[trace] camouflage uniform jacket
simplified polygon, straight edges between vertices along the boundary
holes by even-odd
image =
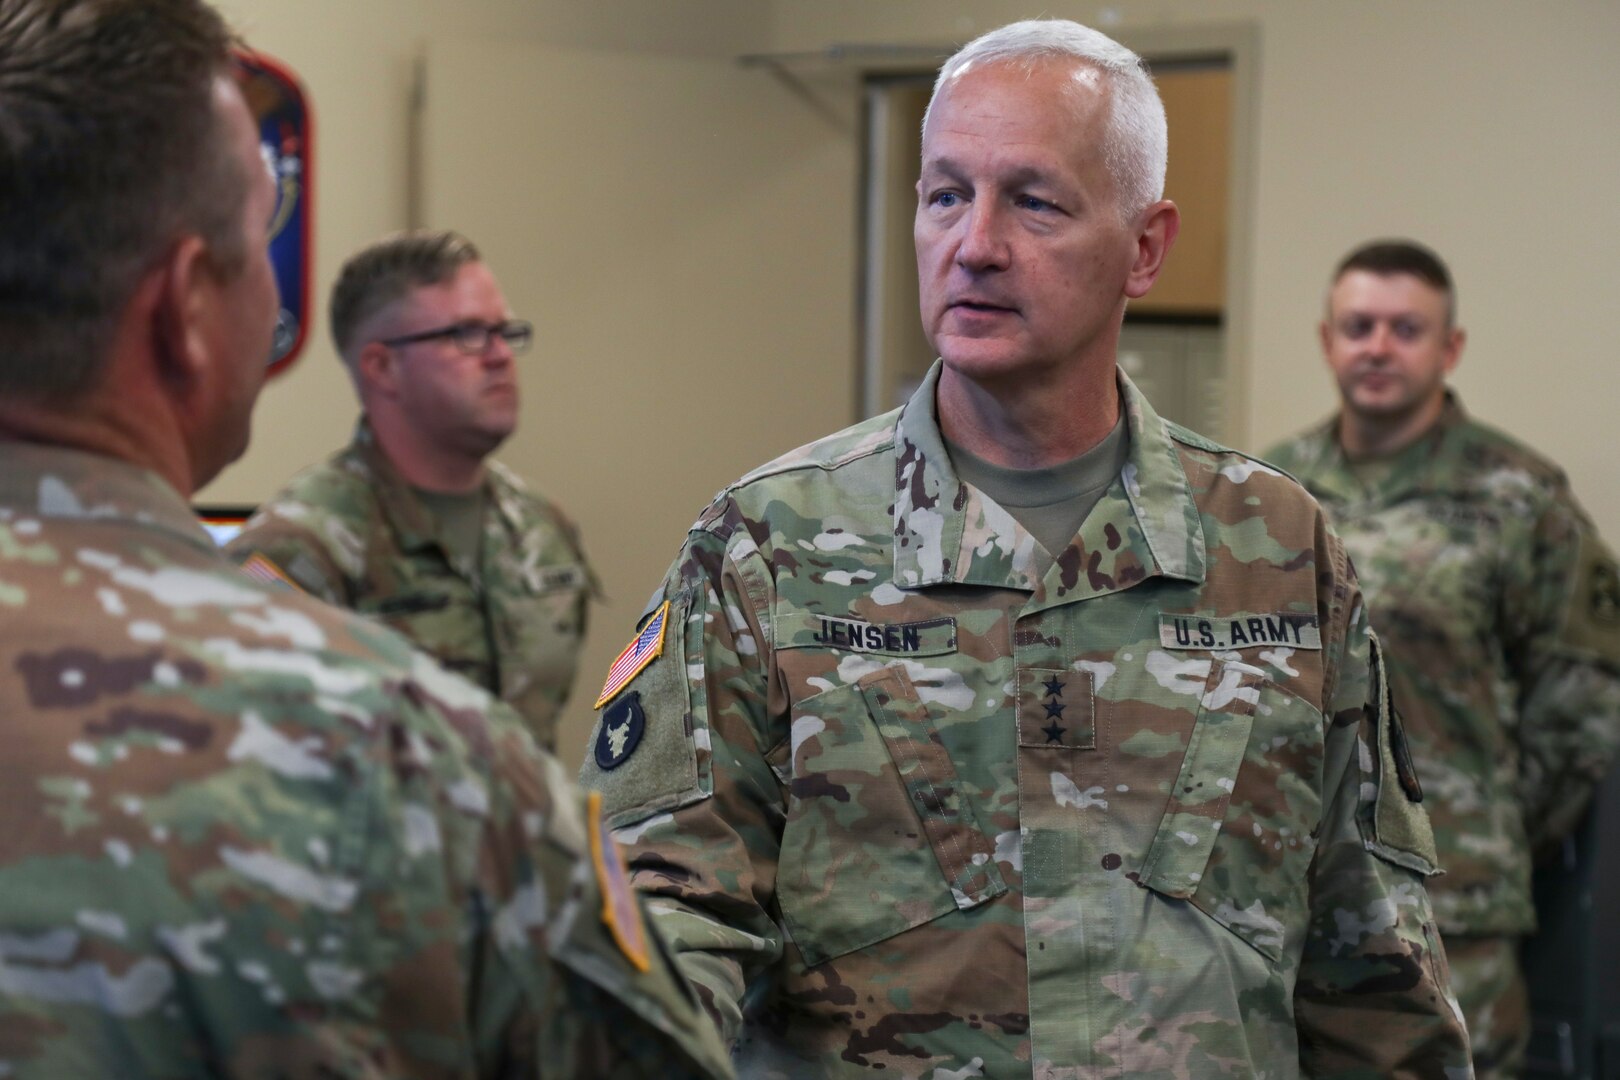
[[[0,785],[7,795],[0,838],[0,1074],[18,1080],[100,1080],[115,1077],[307,1077],[728,1076],[729,1067],[703,1011],[643,926],[604,826],[554,760],[538,752],[512,713],[372,622],[247,578],[221,556],[173,489],[138,467],[75,451],[4,442],[0,447]]]
[[[1395,703],[1406,723],[1446,875],[1431,888],[1442,931],[1486,935],[1527,933],[1536,926],[1530,891],[1531,852],[1573,828],[1620,740],[1620,577],[1558,468],[1503,434],[1469,419],[1453,399],[1433,432],[1398,455],[1385,479],[1368,489],[1352,472],[1336,438],[1337,419],[1273,451],[1269,457],[1290,471],[1323,503],[1362,577],[1374,626],[1388,646]]]
[[[300,587],[326,601],[361,612],[394,627],[447,667],[515,706],[543,747],[554,750],[556,717],[568,697],[585,629],[587,601],[594,585],[573,525],[557,507],[529,490],[517,476],[493,460],[488,466],[484,538],[479,566],[457,561],[437,536],[433,516],[387,460],[363,419],[351,445],[324,463],[305,471],[259,509],[227,550],[240,563],[262,553]]]
[[[908,405],[769,463],[722,493],[692,528],[641,638],[668,618],[661,654],[607,701],[582,775],[600,789],[657,919],[733,1045],[744,1076],[1046,1077],[1468,1076],[1467,1053],[1422,879],[1432,868],[1424,817],[1391,776],[1395,751],[1370,674],[1370,644],[1354,577],[1313,501],[1277,472],[1162,421],[1123,378],[1131,448],[1128,463],[1067,548],[1050,561],[1011,515],[954,477],[933,412],[938,365]]]

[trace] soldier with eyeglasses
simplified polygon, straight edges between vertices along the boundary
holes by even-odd
[[[448,668],[513,704],[543,747],[555,748],[555,720],[569,693],[595,584],[574,526],[562,511],[489,456],[514,431],[520,410],[516,357],[532,345],[532,325],[512,318],[497,280],[472,243],[454,232],[412,232],[384,238],[349,259],[333,289],[329,315],[337,350],[355,385],[362,411],[352,442],[338,454],[296,477],[257,512],[228,550],[248,570],[374,617],[402,632]]]

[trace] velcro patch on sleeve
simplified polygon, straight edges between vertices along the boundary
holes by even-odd
[[[240,565],[241,571],[250,577],[265,584],[288,589],[300,593],[305,591],[272,560],[263,554],[256,551]]]
[[[652,630],[660,642],[657,659],[650,654],[631,662],[636,668],[600,709],[579,776],[582,786],[602,792],[604,809],[610,825],[616,828],[698,800],[705,792],[699,776],[698,741],[693,714],[693,680],[702,678],[688,669],[688,634],[701,632],[701,612],[696,616],[698,630],[688,626],[693,617],[691,594],[684,591],[661,603],[637,640]],[[706,748],[708,732],[705,725],[700,734]]]
[[[625,869],[621,852],[603,820],[601,792],[588,793],[589,831],[592,858],[603,900],[602,917],[618,947],[637,970],[647,972],[651,967],[647,936],[639,905]]]
[[[1561,637],[1565,645],[1620,662],[1620,568],[1601,540],[1588,529],[1582,529],[1572,592],[1568,599],[1565,623]]]
[[[1367,707],[1372,711],[1370,730],[1375,741],[1376,773],[1371,838],[1366,841],[1369,849],[1387,860],[1429,876],[1441,873],[1431,822],[1421,804],[1422,790],[1407,748],[1404,731],[1394,706],[1378,638],[1372,636],[1370,654],[1373,693]]]
[[[1280,612],[1265,614],[1236,613],[1223,615],[1160,612],[1160,645],[1166,649],[1223,651],[1256,647],[1276,648],[1280,647],[1317,651],[1322,648],[1318,620],[1315,614]]]
[[[669,603],[666,599],[632,640],[616,658],[611,666],[603,687],[593,707],[599,709],[610,700],[650,663],[662,654],[669,611]]]

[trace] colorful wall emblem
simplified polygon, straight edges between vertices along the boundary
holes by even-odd
[[[302,350],[311,318],[309,303],[311,263],[312,191],[312,122],[303,89],[297,77],[287,67],[259,52],[240,52],[237,58],[242,68],[244,93],[258,124],[263,156],[277,186],[277,200],[271,227],[270,253],[280,298],[280,311],[268,364],[272,375],[288,368]]]

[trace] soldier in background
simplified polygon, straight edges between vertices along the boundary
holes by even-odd
[[[1563,470],[1504,434],[1470,419],[1446,383],[1465,346],[1449,272],[1435,253],[1408,241],[1378,241],[1351,252],[1334,275],[1319,336],[1341,396],[1342,411],[1319,427],[1268,452],[1267,457],[1292,472],[1325,506],[1362,577],[1374,626],[1389,648],[1389,674],[1425,794],[1445,875],[1430,886],[1481,1076],[1518,1076],[1529,1034],[1526,992],[1518,960],[1520,942],[1537,925],[1531,897],[1531,860],[1574,828],[1611,761],[1620,731],[1620,584],[1614,561],[1570,491]]]
[[[554,750],[556,719],[572,685],[593,583],[572,522],[489,455],[513,432],[518,418],[517,356],[531,346],[532,325],[513,319],[495,277],[468,240],[450,231],[388,236],[347,261],[333,289],[330,314],[334,339],[359,395],[363,413],[351,444],[326,462],[303,473],[264,505],[229,547],[230,556],[262,575],[283,578],[321,599],[371,616],[397,629],[445,666],[516,707],[541,745]]]
[[[386,631],[308,598],[248,580],[216,551],[185,499],[243,451],[271,340],[276,301],[265,236],[275,199],[252,120],[230,73],[228,29],[199,0],[0,0],[0,611],[0,1047],[0,1075],[19,1078],[413,1076],[723,1077],[730,1071],[702,1012],[649,934],[599,816],[505,710]]]
[[[1006,26],[967,46],[943,66],[925,122],[915,227],[923,321],[941,358],[907,406],[788,454],[724,490],[701,516],[602,691],[596,736],[583,771],[631,848],[635,877],[747,1075],[956,1077],[1467,1076],[1467,1047],[1423,885],[1435,859],[1350,568],[1315,503],[1286,476],[1160,419],[1115,365],[1124,304],[1152,286],[1179,225],[1175,205],[1163,200],[1165,112],[1138,56],[1076,23],[1037,21]]]

